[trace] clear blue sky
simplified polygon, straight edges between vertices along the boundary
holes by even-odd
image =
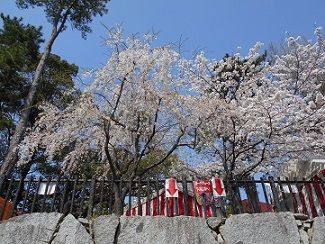
[[[112,0],[109,4],[109,13],[103,17],[97,19],[92,23],[93,33],[88,36],[87,40],[83,40],[78,32],[70,29],[62,34],[54,45],[53,52],[83,68],[90,68],[99,67],[107,61],[108,50],[103,44],[106,30],[101,24],[111,27],[122,22],[126,33],[143,33],[152,29],[160,32],[158,44],[177,43],[181,36],[185,42],[184,46],[185,56],[190,57],[196,50],[203,49],[210,58],[220,58],[226,53],[236,53],[238,46],[242,47],[242,54],[246,54],[248,49],[258,41],[264,42],[266,48],[271,42],[278,43],[288,35],[303,35],[310,39],[313,38],[313,32],[316,25],[325,27],[325,0],[204,0],[200,1],[184,0]],[[24,18],[24,22],[36,25],[42,25],[45,39],[49,36],[49,26],[41,9],[20,10],[16,8],[14,0],[0,0],[0,11],[10,15]]]

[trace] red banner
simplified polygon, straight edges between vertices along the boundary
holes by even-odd
[[[203,205],[204,200],[206,205],[210,204],[210,203],[212,199],[212,186],[210,180],[195,180],[197,181],[193,181],[193,186],[196,199],[199,205]]]

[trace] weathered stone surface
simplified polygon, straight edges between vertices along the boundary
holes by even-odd
[[[302,229],[299,229],[300,239],[300,244],[309,244],[309,237],[306,231]]]
[[[300,237],[298,232],[298,228],[295,221],[294,217],[292,213],[264,213],[260,214],[247,214],[233,215],[227,219],[225,225],[220,228],[220,231],[224,239],[226,244],[236,244],[240,243],[249,244],[257,244],[255,243],[264,244],[277,244],[281,243],[292,244],[296,244],[300,242]]]
[[[207,219],[207,224],[211,229],[216,230],[220,227],[218,226],[220,226],[225,223],[225,219],[223,219],[216,217],[211,217]]]
[[[19,216],[12,218],[8,221],[0,222],[0,243],[7,244],[43,244],[49,242],[53,234],[62,214],[56,213],[33,213]]]
[[[78,221],[77,221],[73,215],[69,214],[64,219],[60,225],[59,229],[55,236],[54,241],[53,239],[52,244],[93,244],[92,239],[88,232],[86,230],[84,226]]]
[[[88,227],[90,224],[88,219],[84,218],[78,218],[78,221],[83,225]]]
[[[296,220],[296,223],[298,227],[301,227],[303,224],[301,220]]]
[[[120,233],[118,237],[118,244],[168,244],[176,243],[179,244],[200,244],[198,243],[207,244],[218,243],[213,236],[212,232],[207,225],[205,219],[192,217],[175,217],[171,218],[165,217],[151,217],[120,217]]]
[[[119,219],[117,216],[113,215],[102,215],[104,216],[100,216],[93,221],[94,240],[96,244],[110,244],[114,243],[114,237],[117,229],[119,225]]]
[[[325,217],[315,217],[314,220],[312,230],[312,239],[311,244],[325,244]]]
[[[223,239],[220,233],[219,235],[218,233],[217,238],[218,244],[225,244]]]
[[[311,226],[311,223],[307,222],[304,222],[303,225],[304,230],[308,230]]]

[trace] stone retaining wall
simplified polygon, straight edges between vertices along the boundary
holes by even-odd
[[[101,216],[93,220],[77,219],[70,214],[66,216],[58,213],[37,213],[22,215],[0,223],[0,244],[42,244],[46,243],[61,244],[161,244],[190,244],[194,243],[211,244],[215,243],[238,244],[310,244],[325,244],[325,217],[320,217],[310,220],[306,215],[284,212],[278,213],[244,214],[234,215],[225,220],[214,218],[207,219],[190,217],[175,217],[171,218],[165,217],[133,217]]]

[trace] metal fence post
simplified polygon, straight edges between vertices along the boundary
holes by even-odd
[[[284,205],[286,211],[289,211],[289,206],[287,201],[288,201],[283,188],[282,183],[280,178],[278,176],[278,182],[280,189],[283,200],[283,202],[282,206]]]
[[[269,177],[270,184],[273,197],[275,206],[275,211],[277,212],[281,211],[281,208],[278,196],[278,191],[276,189],[274,181],[272,177]]]
[[[96,179],[94,175],[91,180],[90,193],[89,201],[88,210],[87,218],[90,218],[92,216],[93,210],[94,199],[96,183]]]
[[[161,210],[161,201],[159,199],[160,195],[159,197],[159,183],[158,179],[156,179],[155,184],[155,189],[157,196],[157,210],[156,215],[160,215],[161,213],[160,208]]]
[[[14,209],[16,208],[18,197],[19,194],[20,196],[19,192],[20,194],[20,190],[23,184],[24,184],[24,180],[22,177],[19,182],[15,196],[13,203],[13,207],[10,214],[10,217],[12,217],[14,213]]]
[[[185,175],[183,175],[182,178],[183,193],[184,205],[184,214],[185,216],[189,216],[189,208],[188,195],[187,180]]]
[[[73,213],[74,202],[75,198],[76,191],[78,179],[78,177],[76,177],[74,181],[73,189],[72,193],[71,202],[70,209],[69,213]]]
[[[138,211],[138,215],[142,216],[142,212],[141,199],[141,179],[139,179],[137,183],[137,192],[138,190],[137,195],[137,199],[138,207],[137,205]]]
[[[42,200],[40,212],[43,212],[44,211],[45,203],[46,205],[47,193],[49,184],[51,180],[50,177],[49,177],[46,183],[45,190],[43,197],[43,202]]]
[[[34,196],[32,204],[30,211],[30,213],[34,212],[34,210],[37,198],[40,185],[41,181],[41,177],[39,177],[37,182],[36,191],[34,192]]]

